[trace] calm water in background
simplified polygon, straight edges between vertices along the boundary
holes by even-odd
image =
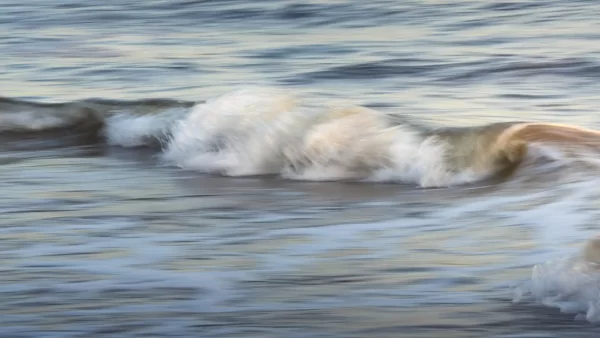
[[[599,193],[594,175],[567,167],[548,172],[524,172],[501,184],[445,189],[418,189],[409,185],[292,182],[274,178],[220,178],[158,166],[152,151],[112,148],[95,139],[72,137],[66,134],[0,134],[0,293],[0,337],[178,336],[187,337],[587,337],[600,333],[600,327],[533,303],[513,304],[511,286],[530,277],[532,265],[576,251],[581,242],[597,231]],[[112,1],[106,4],[43,0],[29,2],[2,1],[0,16],[0,91],[1,96],[45,102],[63,102],[95,97],[118,100],[161,98],[198,102],[245,85],[266,84],[289,88],[316,101],[361,104],[442,125],[467,125],[515,119],[574,123],[599,128],[600,53],[600,4],[594,1],[216,1]]]

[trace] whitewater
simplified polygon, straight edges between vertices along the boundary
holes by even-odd
[[[559,160],[565,163],[578,159],[593,163],[600,135],[595,131],[575,126],[547,123],[501,122],[478,126],[448,128],[427,126],[404,114],[385,113],[372,109],[354,105],[323,106],[306,104],[291,92],[280,89],[251,87],[234,90],[200,103],[168,101],[130,103],[108,102],[90,100],[65,104],[40,104],[5,100],[0,118],[0,130],[11,132],[39,131],[78,127],[103,136],[109,145],[132,148],[146,146],[161,148],[161,158],[165,164],[205,173],[233,176],[277,175],[287,179],[323,181],[330,180],[348,180],[368,182],[400,182],[416,184],[424,188],[452,186],[476,182],[511,172],[524,162],[535,162],[541,159]]]

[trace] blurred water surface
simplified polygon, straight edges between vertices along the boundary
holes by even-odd
[[[566,167],[549,172],[522,172],[508,182],[447,189],[418,189],[409,185],[292,182],[274,178],[221,178],[159,166],[151,151],[118,149],[63,131],[56,134],[0,134],[0,293],[0,336],[5,337],[484,337],[592,337],[600,328],[535,304],[512,304],[511,285],[530,277],[532,264],[573,252],[597,229],[599,193],[595,177]],[[3,0],[0,13],[1,47],[0,95],[16,99],[58,103],[89,98],[118,100],[172,99],[191,104],[245,85],[264,84],[284,87],[317,101],[360,104],[442,125],[469,125],[509,120],[566,122],[598,128],[600,3],[582,0],[514,1],[388,1],[384,0],[282,1],[124,1],[97,2],[37,0],[31,2]]]

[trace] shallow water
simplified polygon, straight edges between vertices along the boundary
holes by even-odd
[[[218,177],[162,166],[151,149],[110,147],[87,129],[71,127],[52,132],[14,133],[7,127],[0,136],[0,258],[0,336],[7,337],[159,336],[206,337],[587,337],[600,333],[600,327],[532,302],[514,303],[512,286],[530,278],[534,264],[577,252],[584,240],[597,232],[599,195],[594,171],[575,165],[523,169],[509,180],[442,189],[420,189],[410,184],[295,182],[273,177],[235,178]],[[186,107],[245,85],[265,84],[286,88],[322,103],[360,104],[435,124],[461,126],[512,120],[565,122],[593,128],[600,125],[597,114],[600,67],[597,48],[600,6],[592,1],[321,1],[113,1],[110,5],[44,0],[28,3],[6,1],[0,14],[2,58],[1,95],[15,99],[60,103],[102,97],[105,110],[131,109],[154,113],[167,107]],[[21,123],[38,123],[47,111],[3,106],[1,113],[19,113]],[[124,101],[152,98],[180,100],[126,105]],[[0,127],[15,121],[0,114]]]

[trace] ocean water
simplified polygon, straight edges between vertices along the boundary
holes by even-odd
[[[104,3],[42,0],[27,2],[4,1],[0,13],[0,96],[0,337],[589,337],[600,334],[597,314],[600,291],[596,271],[573,264],[586,240],[598,233],[600,196],[597,157],[572,160],[550,150],[553,160],[541,165],[524,165],[508,178],[447,186],[421,187],[418,174],[403,172],[399,180],[346,181],[329,167],[302,177],[278,176],[280,162],[272,163],[284,135],[305,136],[303,122],[289,121],[298,111],[277,115],[291,102],[263,89],[239,96],[246,88],[267,87],[293,94],[313,115],[330,106],[361,106],[429,126],[466,127],[512,121],[555,122],[600,129],[600,54],[598,50],[600,5],[594,1],[362,1],[354,0],[310,1],[113,1]],[[381,148],[366,142],[362,132],[381,127],[376,117],[341,128],[342,159],[361,159]],[[203,139],[213,127],[230,142],[227,157],[211,148],[219,137]],[[436,158],[435,148],[425,148],[419,158]],[[396,155],[411,153],[411,147],[396,147]],[[408,138],[394,139],[395,145],[413,142]],[[315,135],[316,146],[329,144]]]

